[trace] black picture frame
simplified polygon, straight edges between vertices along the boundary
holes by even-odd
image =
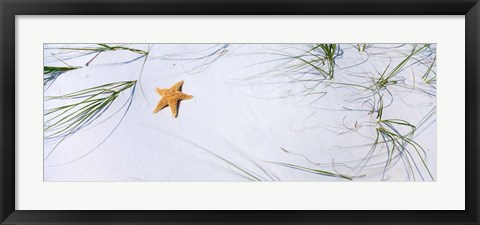
[[[222,0],[105,0],[101,1],[87,0],[0,0],[1,28],[0,42],[1,46],[0,63],[1,72],[0,81],[1,86],[0,97],[1,114],[0,119],[0,218],[1,224],[374,224],[479,224],[479,174],[478,133],[479,61],[479,35],[480,5],[477,0],[299,0]],[[466,145],[465,210],[453,211],[438,211],[434,210],[420,211],[408,210],[392,211],[238,211],[87,211],[15,210],[15,73],[15,15],[168,15],[465,15],[466,55],[466,122]]]

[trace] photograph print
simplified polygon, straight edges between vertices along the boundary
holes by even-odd
[[[44,48],[44,97],[43,148],[44,182],[245,182],[254,181],[277,182],[435,182],[437,177],[436,92],[436,43],[292,43],[276,44],[120,43],[45,43]]]

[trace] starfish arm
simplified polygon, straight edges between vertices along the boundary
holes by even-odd
[[[176,99],[168,101],[168,105],[169,105],[171,110],[172,116],[176,118],[177,116],[178,101],[179,100]]]
[[[157,88],[156,87],[156,91],[159,95],[164,96],[165,96],[166,92],[167,89]]]
[[[158,103],[153,111],[153,113],[157,113],[158,112],[162,109],[168,105],[168,103],[166,99],[167,98],[162,98]]]
[[[183,80],[180,81],[174,84],[171,88],[172,90],[179,91],[184,82]]]
[[[191,95],[186,94],[182,93],[180,93],[179,98],[181,100],[188,100],[193,98],[193,96]]]

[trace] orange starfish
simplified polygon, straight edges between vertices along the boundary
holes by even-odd
[[[181,80],[173,85],[171,88],[156,88],[156,92],[162,97],[153,111],[153,113],[156,113],[168,105],[170,107],[171,111],[173,117],[177,117],[178,106],[178,102],[182,100],[186,100],[191,99],[194,97],[191,95],[185,94],[181,92],[181,88],[184,82],[185,81]]]

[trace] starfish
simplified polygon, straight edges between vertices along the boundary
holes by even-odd
[[[179,101],[184,100],[192,99],[194,97],[191,95],[189,95],[181,92],[181,88],[184,82],[185,81],[181,80],[173,85],[172,87],[168,88],[156,88],[156,92],[162,97],[153,111],[153,113],[157,113],[158,112],[168,105],[170,107],[171,111],[173,117],[177,117],[177,113],[178,103]]]

